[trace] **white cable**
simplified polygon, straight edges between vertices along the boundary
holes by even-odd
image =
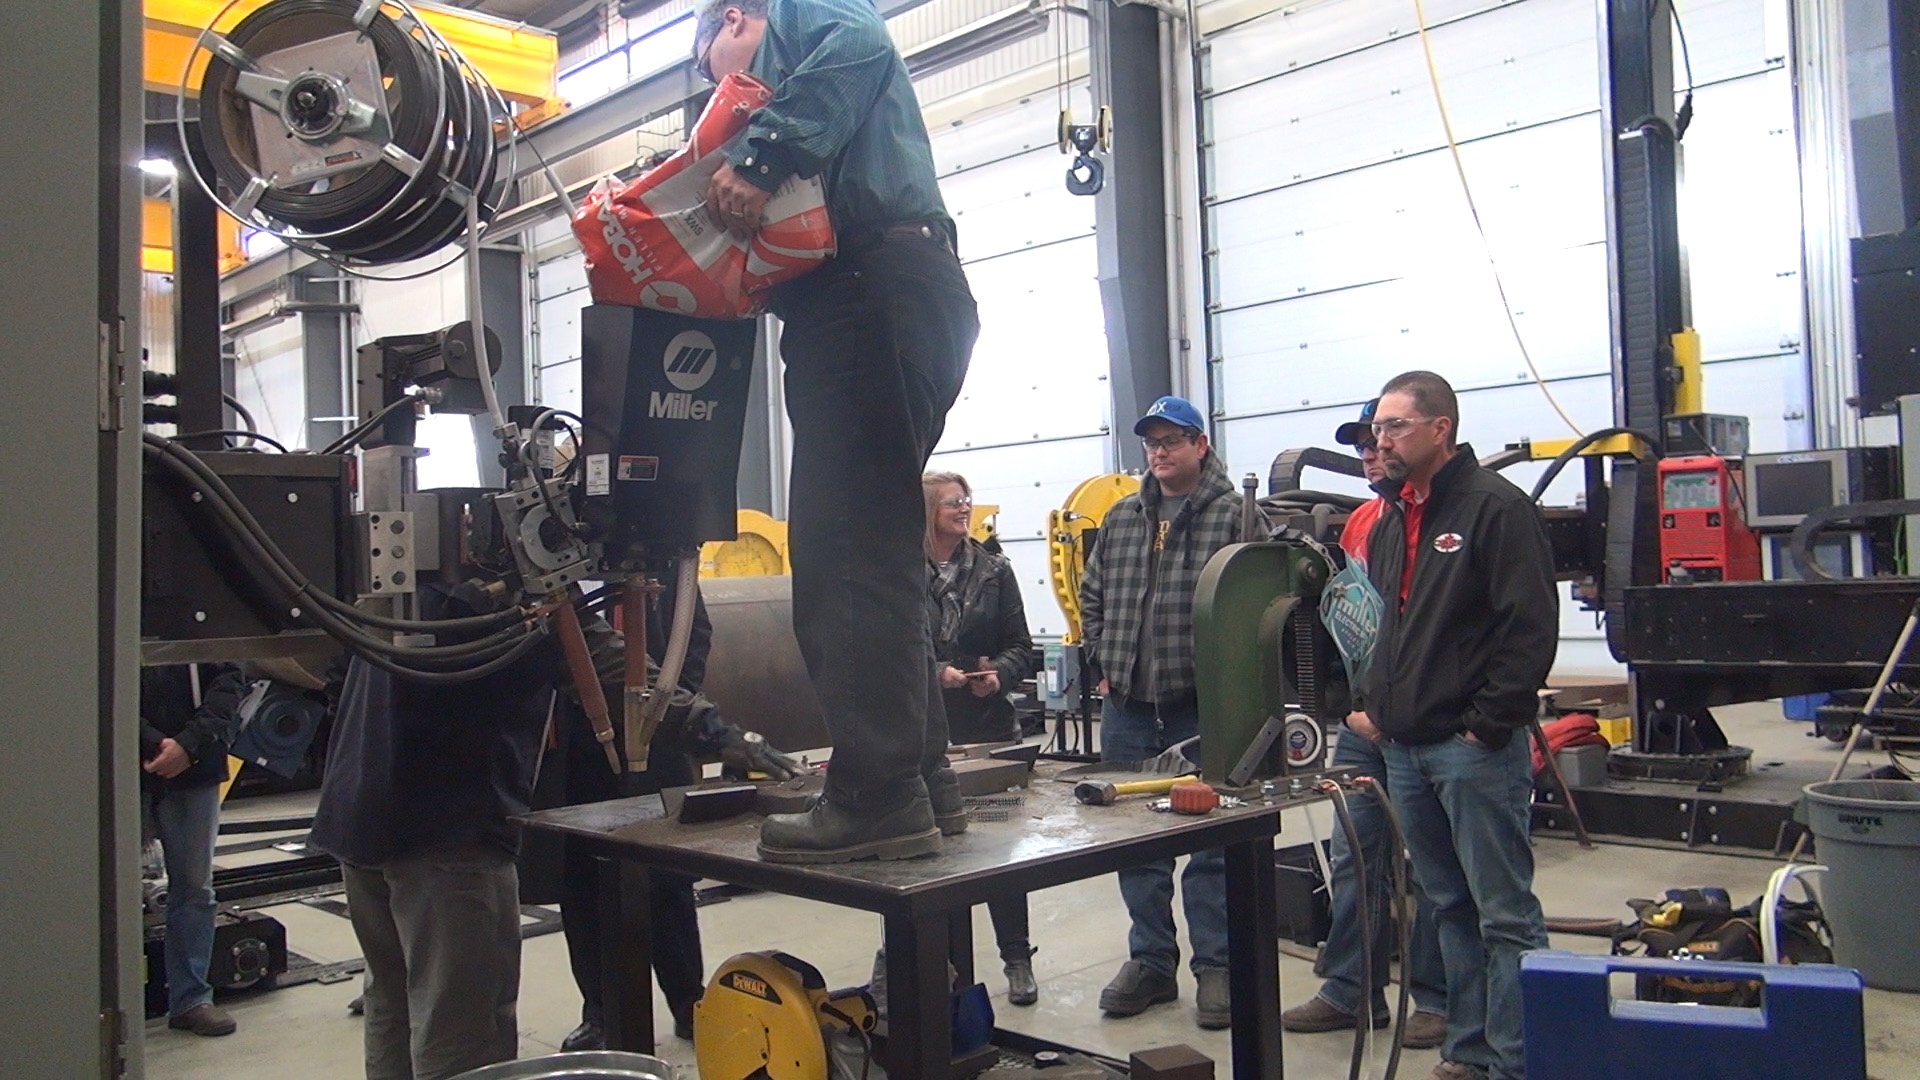
[[[1322,875],[1323,880],[1330,898],[1333,886],[1333,875],[1312,814],[1312,803],[1305,803],[1300,807],[1306,820],[1312,850]]]
[[[1577,438],[1585,434],[1557,400],[1535,364],[1518,326],[1499,265],[1479,213],[1466,173],[1460,149],[1452,128],[1429,38],[1429,30],[1422,0],[1413,0],[1418,35],[1422,48],[1433,94],[1457,176],[1483,249],[1512,337],[1533,380],[1554,410]]]
[[[509,425],[498,398],[486,338],[481,284],[479,214],[480,193],[472,192],[466,202],[467,228],[467,267],[469,320],[472,326],[478,375],[486,405],[493,419],[495,432],[499,432]]]
[[[1826,865],[1789,863],[1775,870],[1771,876],[1763,899],[1760,913],[1763,962],[1767,964],[1781,964],[1778,934],[1778,909],[1786,885],[1797,877],[1812,872],[1827,872]],[[1809,901],[1818,900],[1807,881],[1802,880],[1802,888]]]

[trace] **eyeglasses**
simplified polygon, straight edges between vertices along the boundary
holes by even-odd
[[[971,509],[974,504],[972,497],[968,496],[957,496],[940,500],[938,505],[944,508],[953,509],[967,508]]]
[[[1371,423],[1370,428],[1376,440],[1383,439],[1397,439],[1404,436],[1416,425],[1433,423],[1438,417],[1415,417],[1413,418],[1395,418]]]
[[[1157,450],[1168,452],[1175,450],[1183,445],[1194,441],[1195,436],[1185,431],[1157,438],[1142,438],[1142,446],[1146,453],[1150,454]]]
[[[695,71],[700,78],[711,84],[717,84],[718,80],[714,75],[710,66],[711,52],[720,35],[716,33],[709,41],[696,60]]]

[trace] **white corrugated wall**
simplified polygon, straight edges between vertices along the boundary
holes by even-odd
[[[1394,373],[1415,367],[1441,371],[1461,390],[1462,433],[1482,454],[1523,437],[1561,438],[1569,431],[1526,369],[1449,154],[1409,0],[1334,0],[1289,5],[1249,17],[1248,5],[1219,2],[1203,10],[1212,309],[1211,403],[1222,448],[1236,469],[1262,471],[1278,450],[1330,443],[1332,429]],[[1585,430],[1612,422],[1599,4],[1594,0],[1434,0],[1426,4],[1435,63],[1474,198],[1524,343],[1555,401]],[[1685,139],[1681,227],[1691,272],[1693,323],[1703,338],[1707,409],[1750,417],[1755,451],[1808,445],[1808,367],[1802,355],[1799,209],[1786,0],[1681,0],[1692,58],[1696,117]],[[1563,604],[1565,637],[1588,644],[1596,637],[1590,615]],[[1548,499],[1570,504],[1576,492],[1568,475]],[[1567,652],[1604,664],[1604,652],[1583,644]],[[1521,465],[1508,474],[1527,485],[1538,467]]]

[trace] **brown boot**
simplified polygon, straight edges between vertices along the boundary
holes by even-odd
[[[213,1037],[231,1035],[237,1028],[237,1024],[228,1013],[209,1003],[203,1003],[192,1008],[180,1015],[169,1018],[168,1025],[172,1029],[188,1031],[199,1036]]]
[[[1353,1015],[1338,1009],[1318,995],[1304,1003],[1284,1011],[1281,1016],[1283,1028],[1288,1031],[1299,1033],[1315,1033],[1353,1029],[1356,1021]],[[1387,1027],[1388,1020],[1383,1016],[1374,1018],[1373,1027],[1377,1029]]]
[[[1447,1021],[1445,1014],[1428,1011],[1417,1011],[1408,1017],[1402,1034],[1401,1045],[1409,1049],[1426,1049],[1441,1046],[1446,1039]]]

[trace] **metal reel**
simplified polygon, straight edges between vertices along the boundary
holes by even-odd
[[[200,145],[186,156],[193,176],[229,215],[328,261],[377,266],[426,256],[458,237],[466,227],[468,201],[478,198],[481,221],[489,220],[506,190],[496,171],[495,125],[507,119],[505,103],[481,75],[401,0],[270,0],[222,34],[209,28],[197,41],[179,88],[180,131],[186,143],[190,92],[198,104]],[[197,86],[188,86],[204,52],[205,64]],[[219,26],[240,0],[235,0],[214,19]]]

